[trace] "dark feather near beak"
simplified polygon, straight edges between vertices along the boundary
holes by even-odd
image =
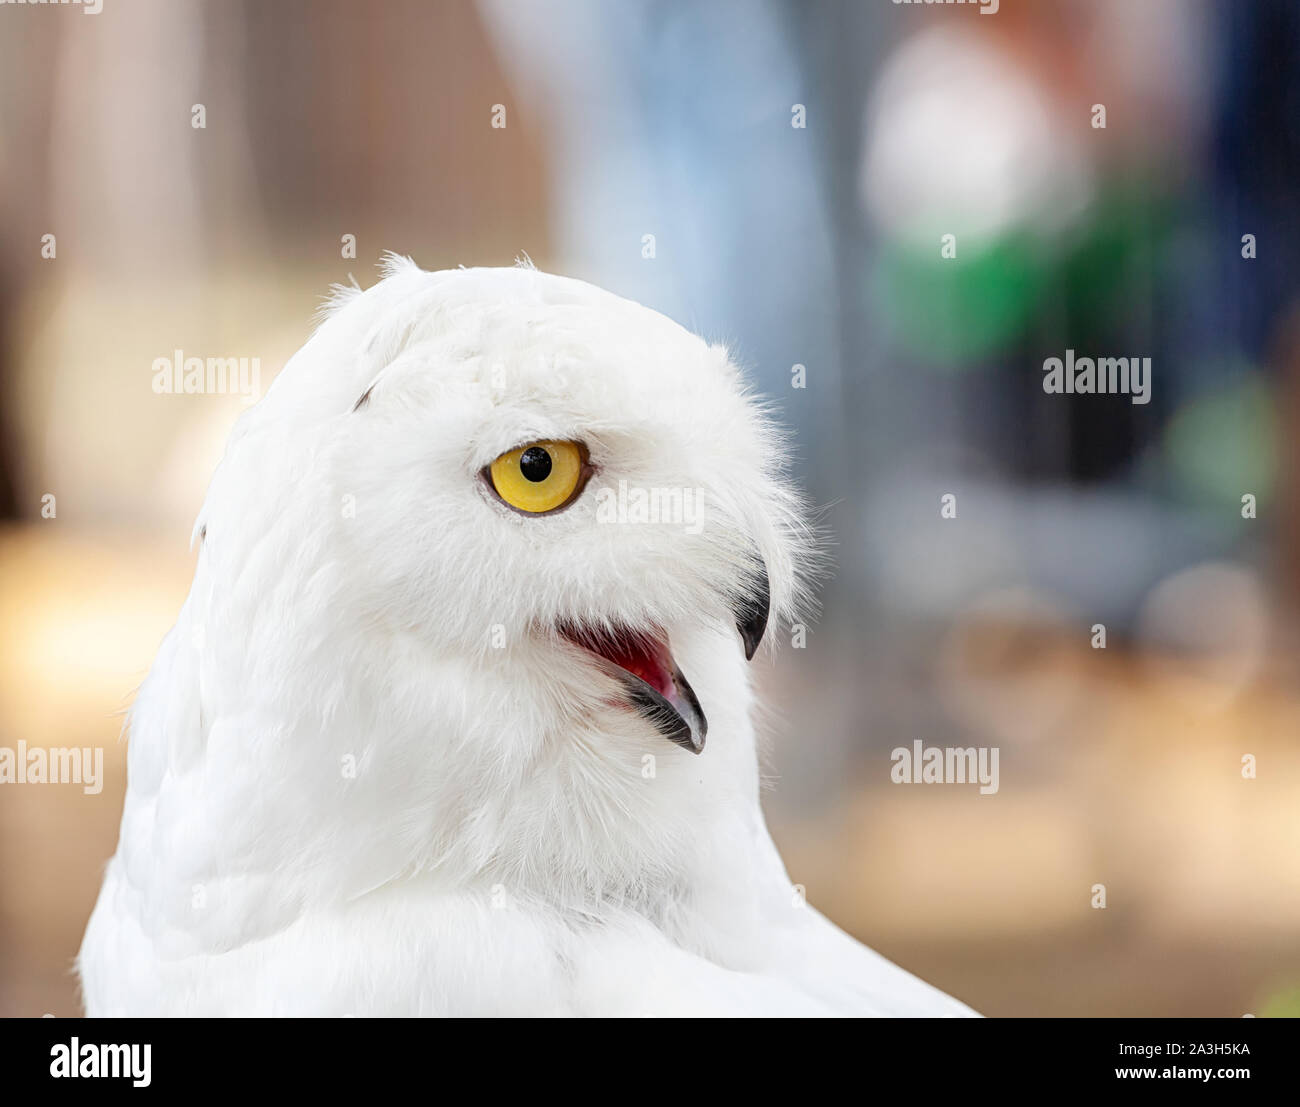
[[[735,608],[736,623],[744,646],[746,659],[751,661],[762,640],[769,616],[770,602],[770,588],[768,575],[764,563],[758,558],[756,572],[748,595]]]

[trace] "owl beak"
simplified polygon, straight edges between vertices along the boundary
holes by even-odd
[[[769,615],[770,603],[770,586],[765,564],[758,557],[757,570],[751,591],[735,608],[736,624],[744,647],[746,659],[751,661],[763,639]]]
[[[642,716],[654,726],[662,736],[689,751],[698,754],[703,750],[707,733],[707,720],[693,690],[675,663],[671,671],[671,688],[665,696],[645,682],[629,674],[619,674],[626,688],[629,700]]]
[[[623,685],[625,702],[667,739],[698,755],[703,749],[707,732],[707,720],[693,690],[673,658],[663,634],[611,631],[607,628],[592,630],[566,623],[559,628],[561,636],[585,651],[605,673]]]

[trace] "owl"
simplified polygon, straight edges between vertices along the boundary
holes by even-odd
[[[788,445],[727,354],[659,314],[591,286],[524,266],[430,272],[391,257],[373,288],[338,290],[316,331],[234,429],[194,527],[197,561],[192,587],[139,692],[129,718],[128,787],[119,838],[77,961],[88,1015],[323,1015],[327,1016],[966,1015],[970,1010],[851,939],[808,905],[787,875],[761,815],[752,659],[772,626],[800,611],[816,544],[787,473]]]

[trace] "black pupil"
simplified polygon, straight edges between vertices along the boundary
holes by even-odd
[[[535,446],[527,449],[520,458],[520,470],[522,475],[531,482],[538,483],[543,481],[550,475],[552,468],[552,458],[544,448]]]

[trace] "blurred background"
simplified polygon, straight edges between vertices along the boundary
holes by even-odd
[[[257,358],[261,391],[305,337],[330,282],[372,283],[382,249],[410,254],[426,269],[532,261],[634,298],[733,348],[796,435],[798,475],[834,536],[835,576],[824,585],[822,615],[758,673],[770,703],[768,816],[793,878],[840,925],[990,1015],[1300,1014],[1300,287],[1300,4],[1281,0],[1002,0],[997,10],[856,0],[446,2],[103,0],[102,9],[0,5],[0,746],[103,746],[106,786],[0,785],[0,1015],[79,1014],[71,964],[115,838],[125,780],[122,714],[184,598],[193,566],[189,531],[225,439],[247,396],[158,394],[155,358]],[[1000,749],[1000,789],[891,784],[891,750],[917,742]],[[1042,362],[1066,353],[1152,358],[1151,398],[1045,395]]]

